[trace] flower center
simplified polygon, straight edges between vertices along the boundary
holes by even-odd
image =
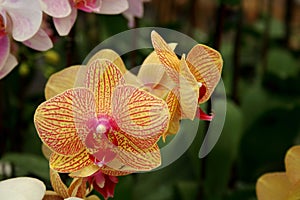
[[[114,159],[116,155],[116,152],[118,148],[118,142],[116,136],[117,130],[118,132],[118,128],[114,120],[114,119],[106,115],[99,115],[96,119],[91,122],[90,123],[91,131],[87,136],[85,142],[85,144],[89,150],[91,160],[100,167],[108,163]]]

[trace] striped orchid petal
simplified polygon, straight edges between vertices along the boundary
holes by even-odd
[[[55,192],[61,197],[65,198],[69,197],[68,190],[67,186],[65,185],[61,179],[60,175],[54,170],[50,168],[50,178],[51,184]]]
[[[69,173],[83,169],[83,168],[94,164],[92,160],[90,158],[90,154],[85,150],[87,149],[82,149],[78,154],[71,156],[66,156],[53,153],[52,154],[50,158],[50,168],[51,168],[58,172],[65,173]]]
[[[118,152],[115,159],[111,162],[107,164],[107,166],[118,171],[130,172],[130,171],[134,172],[143,171],[148,171],[159,166],[160,166],[161,162],[160,151],[158,145],[155,143],[152,147],[148,148],[141,148],[139,147],[132,141],[127,137],[125,133],[120,132],[119,134],[116,134],[116,139],[121,142],[123,142],[118,145]]]
[[[113,95],[112,110],[112,115],[119,127],[130,136],[147,139],[152,137],[156,138],[165,132],[169,121],[169,114],[168,110],[167,105],[164,101],[147,92],[128,85],[129,86],[121,86],[116,88]]]
[[[94,93],[96,101],[96,111],[98,114],[103,113],[109,114],[111,111],[111,100],[114,89],[119,85],[126,83],[123,77],[122,78],[122,73],[111,61],[102,59],[96,59],[87,66],[87,70],[86,75],[84,79],[85,86],[91,90]]]
[[[179,75],[180,68],[180,64],[179,60],[177,56],[172,49],[163,39],[157,32],[153,31],[152,30],[151,35],[152,43],[156,53],[158,56],[160,61],[165,67],[166,72],[175,83],[178,83],[179,81],[178,77]]]
[[[45,144],[53,151],[60,154],[68,156],[76,154],[81,151],[84,147],[80,139],[77,134],[84,131],[85,126],[85,121],[95,117],[95,102],[93,94],[89,90],[82,88],[77,88],[75,89],[70,89],[56,96],[41,104],[37,109],[35,113],[34,120],[36,128],[40,137]]]
[[[191,73],[187,66],[187,64],[183,54],[183,56],[180,62],[180,73],[181,71],[179,78],[179,95],[180,107],[182,112],[182,116],[183,118],[187,118],[193,120],[196,114],[196,112],[198,105],[199,87],[197,82],[195,78]]]
[[[198,82],[202,84],[200,90],[199,103],[203,103],[209,99],[221,76],[221,73],[223,62],[222,58],[219,52],[209,47],[204,45],[198,44],[191,49],[187,56],[187,60],[188,66],[192,74],[194,75]]]

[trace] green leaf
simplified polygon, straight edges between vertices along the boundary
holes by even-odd
[[[13,164],[15,168],[15,175],[18,176],[23,176],[34,175],[45,180],[49,180],[49,166],[48,162],[44,157],[38,156],[31,154],[10,153],[9,153],[7,153],[1,158],[1,162],[5,161],[9,162]]]

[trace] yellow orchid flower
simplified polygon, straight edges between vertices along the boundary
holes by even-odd
[[[256,186],[256,191],[258,200],[296,200],[300,199],[300,145],[290,148],[287,152],[285,158],[285,164],[286,172],[281,172],[267,173],[261,176],[258,180]]]
[[[50,78],[45,89],[46,102],[42,103],[35,112],[34,120],[37,131],[44,144],[50,149],[50,168],[57,172],[68,173],[73,177],[89,178],[91,184],[96,185],[103,189],[103,176],[106,181],[116,183],[113,176],[125,175],[133,172],[150,170],[159,166],[161,162],[159,149],[156,143],[163,133],[167,130],[170,118],[167,105],[163,100],[158,98],[150,93],[127,84],[123,76],[126,69],[120,57],[115,53],[109,50],[105,50],[98,53],[90,59],[86,66],[72,66],[57,73]]]
[[[148,82],[152,83],[148,89],[152,93],[162,98],[167,102],[171,117],[169,129],[163,136],[164,139],[169,134],[174,134],[178,132],[180,119],[187,118],[193,120],[195,116],[203,120],[212,120],[212,117],[204,113],[199,106],[199,104],[206,102],[210,97],[220,78],[223,63],[221,55],[216,50],[201,44],[196,45],[191,49],[186,58],[183,54],[180,61],[173,50],[176,46],[172,45],[168,45],[159,34],[154,31],[151,33],[152,43],[155,51],[146,58],[139,72],[138,77],[141,82]]]

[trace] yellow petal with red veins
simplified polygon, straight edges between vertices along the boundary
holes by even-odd
[[[77,197],[84,198],[86,195],[87,190],[86,183],[87,185],[87,180],[83,178],[74,178],[68,189],[68,193],[70,197]]]
[[[93,55],[89,60],[87,64],[88,66],[96,60],[101,59],[106,59],[110,61],[116,65],[123,74],[127,71],[127,70],[123,61],[119,55],[114,51],[110,49],[102,49]]]
[[[256,191],[258,199],[259,200],[282,200],[287,199],[289,191],[291,185],[285,173],[281,172],[282,173],[271,173],[265,174],[258,179],[256,186]]]
[[[183,54],[180,64],[179,86],[179,98],[182,116],[183,118],[187,118],[193,120],[196,114],[196,113],[198,106],[199,87],[197,82],[195,78],[187,66],[187,64],[185,60],[185,56]]]
[[[99,170],[100,170],[100,167],[94,164],[95,165],[89,165],[85,167],[80,170],[70,173],[69,176],[74,177],[86,177],[90,176],[95,173]]]
[[[81,66],[79,65],[75,65],[77,66],[72,66],[64,69],[56,73],[52,74],[46,84],[45,89],[45,96],[46,100],[47,100],[65,91],[65,90],[73,88],[74,86],[77,74],[78,71]]]
[[[175,134],[179,131],[180,126],[180,122],[181,116],[180,112],[176,112],[173,118],[170,122],[168,131],[165,133],[164,133],[162,137],[163,137],[163,141],[165,142],[165,140],[168,135]]]
[[[123,169],[121,170],[117,170],[109,167],[105,165],[102,167],[101,168],[101,172],[108,175],[113,176],[122,176],[130,174],[135,172],[137,171],[127,171]],[[117,164],[110,164],[113,166],[117,166]],[[119,160],[115,160],[114,162],[120,162]]]
[[[160,136],[167,130],[169,121],[169,113],[167,105],[164,100],[158,98],[151,94],[147,92],[128,85],[129,86],[121,86],[116,88],[113,95],[112,110],[112,115],[119,127],[127,134],[134,137],[141,139],[146,139],[155,138]]]
[[[221,76],[221,72],[223,64],[223,61],[221,56],[219,52],[209,47],[204,45],[199,44],[195,46],[194,46],[188,54],[186,59],[190,70],[197,80],[197,81],[201,83],[204,88],[203,90],[201,87],[201,91],[204,91],[204,94],[200,94],[200,96],[199,103],[203,103],[209,99],[214,89],[218,83]]]
[[[34,116],[34,122],[39,135],[43,142],[53,151],[59,154],[68,156],[78,154],[84,147],[83,143],[78,136],[78,132],[81,132],[79,125],[83,124],[89,119],[95,116],[95,102],[93,94],[85,88],[77,88],[75,89],[70,89],[56,96],[41,104],[37,109]]]
[[[111,61],[107,60],[102,60],[96,59],[87,66],[87,70],[86,75],[84,80],[85,86],[91,90],[94,93],[97,107],[96,108],[97,113],[103,113],[110,114],[111,110],[111,101],[112,95],[116,87],[125,83],[122,73]]]
[[[83,169],[83,168],[94,164],[90,158],[88,153],[84,148],[82,151],[75,155],[71,156],[66,156],[53,153],[50,158],[50,168],[62,173],[70,173]]]
[[[155,143],[151,148],[145,149],[140,148],[132,141],[127,137],[125,133],[120,132],[119,134],[116,134],[116,139],[118,142],[118,149],[116,157],[113,161],[107,164],[107,166],[118,171],[122,171],[126,172],[133,171],[131,172],[144,171],[148,171],[157,167],[160,166],[161,162],[160,151],[158,145]]]
[[[63,183],[58,173],[52,169],[50,167],[50,178],[51,184],[55,192],[62,197],[65,198],[69,197],[67,186]]]
[[[285,159],[285,163],[286,171],[288,178],[290,181],[290,182],[294,184],[300,181],[300,145],[290,148],[286,154]]]
[[[178,76],[180,65],[179,59],[178,58],[171,48],[163,39],[157,32],[153,31],[151,33],[152,44],[154,48],[156,53],[158,56],[160,61],[165,67],[166,72],[175,83],[178,83]]]

